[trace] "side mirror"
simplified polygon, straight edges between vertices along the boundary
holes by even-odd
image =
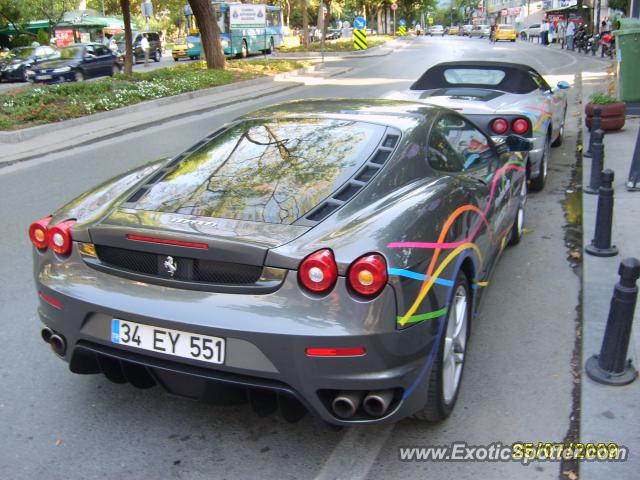
[[[556,88],[560,90],[565,90],[570,88],[570,84],[566,81],[562,80],[557,83],[557,87]]]

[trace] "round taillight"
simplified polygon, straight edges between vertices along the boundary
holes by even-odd
[[[513,131],[517,134],[521,135],[527,132],[529,128],[529,124],[526,120],[521,118],[522,119],[517,119],[513,122],[512,127]]]
[[[349,284],[354,291],[361,295],[369,297],[377,295],[383,289],[387,282],[388,277],[386,261],[382,255],[373,253],[374,254],[368,254],[354,261],[350,267],[348,273],[348,278]]]
[[[29,228],[29,237],[34,246],[39,249],[42,250],[46,249],[48,245],[48,225],[52,217],[47,217],[36,221],[31,224]]]
[[[323,249],[315,252],[306,257],[300,264],[298,274],[299,282],[307,289],[315,293],[324,293],[329,291],[335,285],[338,275],[338,271],[332,250],[327,249]]]
[[[491,123],[491,127],[494,133],[498,135],[502,135],[506,133],[508,129],[508,124],[506,120],[502,118],[497,118]]]
[[[48,243],[55,252],[60,255],[67,255],[71,250],[72,245],[71,226],[76,222],[73,220],[69,220],[64,222],[60,223],[49,229],[48,234]]]

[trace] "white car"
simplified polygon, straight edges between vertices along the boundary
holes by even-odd
[[[489,25],[473,25],[473,26],[469,34],[470,37],[477,37],[482,38],[491,36],[490,35],[490,31],[491,29]]]
[[[425,102],[459,111],[490,136],[503,137],[513,133],[533,140],[534,147],[529,153],[527,172],[532,190],[542,190],[547,177],[551,146],[559,146],[563,140],[567,103],[565,91],[570,85],[562,80],[553,89],[540,74],[528,65],[502,62],[482,61],[458,61],[437,64],[426,71],[407,91],[390,93],[386,98]]]
[[[444,27],[441,25],[435,25],[431,27],[430,26],[429,33],[432,35],[437,35],[444,36],[445,32]]]

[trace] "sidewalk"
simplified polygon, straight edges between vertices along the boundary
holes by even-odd
[[[298,72],[291,72],[273,77],[261,78],[144,102],[115,110],[12,132],[0,132],[0,168],[21,161],[102,140],[130,131],[142,129],[174,119],[198,114],[238,103],[261,98],[300,86],[308,76],[331,77],[345,72],[350,69],[338,67],[327,67],[320,69],[310,67]]]
[[[627,118],[624,130],[605,135],[605,155],[604,166],[615,171],[615,202],[612,238],[620,253],[617,257],[601,258],[583,253],[583,332],[581,414],[580,437],[582,442],[614,442],[628,447],[630,451],[629,459],[623,463],[580,463],[580,480],[595,480],[615,478],[626,479],[637,478],[640,471],[640,416],[637,411],[640,398],[640,378],[627,386],[619,387],[601,385],[588,378],[583,368],[587,359],[600,351],[614,285],[618,280],[618,267],[621,259],[632,256],[640,259],[640,193],[628,192],[625,187],[637,134],[640,124],[640,118]],[[598,196],[583,194],[583,246],[588,245],[593,237]],[[583,109],[593,91],[606,89],[606,77],[583,73],[582,80]],[[640,365],[638,350],[640,343],[640,308],[637,306],[628,355],[637,369]],[[588,186],[591,166],[591,158],[583,158],[582,184]],[[589,136],[583,121],[583,145],[587,148]]]

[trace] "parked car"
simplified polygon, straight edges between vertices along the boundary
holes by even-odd
[[[473,25],[469,25],[471,24],[467,25],[463,25],[461,32],[463,36],[470,36],[471,30],[473,29]]]
[[[141,47],[141,42],[144,35],[146,32],[149,45],[149,58],[154,60],[156,62],[160,62],[162,55],[162,44],[160,38],[160,33],[152,31],[134,31],[132,34],[132,43],[134,58],[134,62],[144,61],[144,52]],[[125,34],[118,34],[114,36],[120,55],[124,55],[126,47],[125,44]]]
[[[111,381],[147,388],[158,384],[172,393],[193,397],[244,400],[262,410],[280,408],[289,420],[309,410],[331,424],[346,425],[396,421],[407,416],[436,421],[448,417],[457,401],[471,325],[503,246],[519,242],[524,226],[526,184],[522,153],[531,143],[517,135],[496,143],[476,125],[455,111],[425,104],[379,100],[302,100],[273,106],[242,117],[173,158],[157,161],[126,173],[85,194],[29,227],[43,338],[74,373],[104,373]]]
[[[0,59],[0,81],[27,81],[26,71],[42,62],[59,57],[59,52],[50,46],[39,46],[37,47],[17,47],[13,49],[4,57]]]
[[[530,40],[537,37],[540,38],[541,24],[538,23],[530,25],[520,32],[520,38],[523,40]]]
[[[431,27],[430,26],[429,31],[430,35],[438,35],[443,36],[445,35],[445,31],[443,26],[441,25],[435,25]]]
[[[454,109],[462,113],[485,131],[487,135],[500,136],[515,134],[532,139],[533,147],[528,156],[527,173],[533,190],[542,190],[546,181],[550,158],[550,147],[561,145],[564,135],[567,106],[567,98],[564,90],[569,88],[569,83],[561,81],[553,89],[536,70],[527,65],[503,62],[483,61],[458,61],[438,64],[428,69],[407,91],[391,93],[387,98],[424,102]]]
[[[516,30],[514,25],[506,24],[498,24],[495,33],[495,41],[507,40],[515,43],[517,36]]]
[[[473,25],[473,26],[469,34],[470,37],[474,37],[481,38],[489,37],[491,32],[491,29],[489,25]]]
[[[182,38],[175,41],[174,46],[172,50],[172,57],[176,62],[181,59],[185,59],[189,58],[188,51],[188,47],[186,38]]]
[[[458,26],[450,26],[447,33],[450,35],[458,35],[458,34],[460,30]]]
[[[187,37],[187,53],[190,59],[194,60],[200,58],[201,54],[201,39],[199,34],[192,34]]]
[[[75,44],[58,49],[59,57],[53,60],[46,61],[27,71],[28,80],[37,83],[57,83],[71,81],[81,81],[96,77],[114,75],[122,69],[117,55],[113,54],[105,45],[93,43],[94,44]]]

